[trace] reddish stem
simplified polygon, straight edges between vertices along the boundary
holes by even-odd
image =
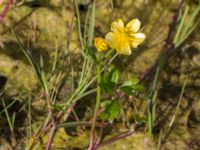
[[[7,3],[3,11],[0,16],[0,21],[2,24],[3,19],[5,16],[8,10],[10,5],[11,5],[12,1],[11,0],[7,0]]]
[[[54,136],[56,132],[56,125],[54,121],[53,119],[52,124],[53,125],[51,130],[50,133],[47,144],[46,143],[46,147],[45,150],[49,150],[51,147],[51,145],[53,141]]]
[[[101,144],[97,145],[94,149],[93,147],[93,150],[97,150],[97,149],[102,147],[113,143],[121,139],[123,139],[133,134],[134,133],[136,132],[134,131],[129,131],[125,132],[120,135],[114,137],[106,141]]]
[[[76,102],[73,102],[72,106],[68,109],[66,113],[66,118],[65,116],[66,120],[70,115],[73,109],[76,104]],[[58,112],[55,116],[54,121],[58,121],[61,116],[63,116],[64,113],[61,111],[62,112]],[[41,131],[46,132],[47,132],[47,131],[52,125],[52,120],[50,120],[47,124],[47,126]]]
[[[53,125],[53,121],[52,123],[53,120],[50,120],[47,124],[47,126],[41,131],[46,132],[47,132],[47,130]],[[54,120],[54,121],[58,121],[58,120],[63,114],[63,112],[60,112],[54,116]]]
[[[104,130],[104,121],[102,121],[101,124],[100,130],[100,134],[97,140],[96,145],[96,146],[100,144],[103,134]]]

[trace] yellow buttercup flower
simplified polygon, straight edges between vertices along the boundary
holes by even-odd
[[[116,49],[117,53],[121,54],[130,55],[131,53],[131,47],[133,48],[137,48],[137,46],[143,42],[145,38],[145,35],[142,33],[138,32],[140,28],[141,24],[141,23],[138,18],[131,20],[124,28],[124,24],[122,20],[120,19],[119,19],[111,24],[111,30],[112,32],[107,33],[105,37],[106,40],[111,48]]]
[[[94,45],[96,49],[100,52],[106,51],[108,48],[108,44],[106,40],[100,37],[98,37],[94,39]]]

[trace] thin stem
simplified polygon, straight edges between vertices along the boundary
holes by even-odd
[[[14,130],[13,125],[11,121],[11,119],[8,113],[8,111],[5,104],[4,99],[2,97],[2,101],[5,113],[7,119],[10,129],[10,130],[14,135]]]
[[[98,112],[100,107],[101,95],[101,89],[100,85],[101,79],[101,54],[98,55],[98,60],[99,62],[97,66],[97,89],[96,104],[95,108],[94,117],[92,122],[92,126],[90,134],[90,144],[88,150],[92,150],[94,143],[94,134],[96,123]]]
[[[93,149],[96,150],[107,145],[109,145],[117,141],[125,138],[133,134],[134,133],[136,132],[134,131],[128,131],[126,132],[125,132],[122,134],[118,136],[116,136],[106,141],[101,144],[98,145]]]
[[[95,145],[97,145],[95,146],[99,145],[102,139],[104,130],[104,121],[101,122],[100,130],[100,134],[97,140]]]
[[[47,144],[46,145],[45,150],[49,150],[51,147],[51,145],[53,141],[54,136],[56,132],[56,125],[57,124],[53,123],[53,126],[50,133]],[[54,120],[53,121],[54,123]]]
[[[77,18],[78,30],[79,38],[81,45],[81,49],[83,50],[84,49],[83,40],[81,29],[81,25],[80,14],[78,7],[77,1],[75,0],[74,0],[74,4],[76,12]]]
[[[97,91],[96,87],[95,89],[93,89],[89,91],[84,93],[78,97],[73,100],[73,101],[77,101],[84,97],[93,93]]]
[[[11,6],[12,1],[11,0],[7,0],[7,3],[3,11],[0,15],[0,23],[2,23],[3,19],[8,11],[10,4]]]
[[[87,88],[88,90],[88,86],[89,87],[96,81],[97,77],[98,76],[96,76],[92,78],[87,85],[83,84],[82,84],[77,88],[73,94],[68,100],[66,103],[66,106],[69,106],[70,102],[71,104],[72,102],[76,97],[80,95],[86,91]],[[117,53],[113,56],[112,56],[108,63],[101,69],[101,72],[103,72],[113,61],[118,55]]]
[[[164,58],[164,57],[162,57],[163,59],[160,60],[159,65],[156,70],[156,72],[153,83],[152,88],[150,94],[149,102],[148,111],[148,130],[150,137],[152,137],[152,133],[154,124],[154,116],[153,112],[156,110],[152,110],[156,107],[154,107],[155,105],[154,103],[157,96],[157,92],[156,88],[158,81],[159,75],[162,68],[162,62]]]
[[[173,124],[176,118],[178,111],[180,107],[181,102],[183,97],[183,93],[184,93],[187,82],[187,76],[186,78],[183,85],[179,99],[177,104],[175,112],[170,122],[169,126],[172,127]]]
[[[80,126],[91,126],[91,122],[77,121],[79,122],[70,122],[59,124],[58,124],[56,128],[58,129],[59,128],[66,128]]]

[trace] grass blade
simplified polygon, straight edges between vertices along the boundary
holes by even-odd
[[[58,59],[57,60],[58,54],[58,42],[57,37],[55,43],[55,48],[54,57],[52,69],[52,73],[55,72],[56,67]]]
[[[41,85],[44,87],[44,86],[41,76],[40,70],[36,64],[35,63],[33,59],[28,52],[21,42],[18,37],[12,29],[11,31],[13,35],[14,35],[17,40],[17,42],[20,47],[20,49],[26,57],[29,62],[34,69]]]
[[[178,27],[178,31],[177,31],[174,39],[174,43],[176,44],[178,40],[178,38],[179,38],[184,24],[186,20],[187,15],[189,11],[189,7],[187,4],[186,7],[184,11],[182,18],[181,16],[181,21],[179,26]]]
[[[8,105],[0,112],[0,115],[4,113],[4,111],[10,108],[17,100],[16,99],[14,100]]]
[[[93,0],[92,8],[90,18],[90,25],[89,30],[88,41],[88,45],[91,46],[92,46],[92,43],[94,35],[95,20],[95,0]]]
[[[181,35],[180,40],[185,37],[185,36],[191,27],[192,24],[195,18],[199,13],[200,9],[200,5],[198,5],[198,7],[196,9],[191,15],[188,21],[187,22],[186,26],[184,27],[182,32]]]
[[[13,126],[12,121],[8,113],[7,108],[5,104],[4,99],[2,99],[3,106],[5,111],[6,116],[10,129],[12,133],[14,133],[14,129]]]
[[[80,14],[77,2],[78,1],[74,0],[74,4],[76,12],[77,18],[78,31],[80,43],[81,43],[81,48],[83,51],[84,47],[83,42],[83,38],[81,30],[81,25]]]
[[[170,122],[169,126],[172,127],[173,124],[176,118],[178,111],[180,107],[181,101],[183,96],[183,92],[184,93],[187,81],[187,76],[186,78],[183,85],[179,99],[177,104],[175,112]]]

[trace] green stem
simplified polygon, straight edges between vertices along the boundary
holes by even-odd
[[[153,138],[153,129],[154,123],[155,113],[154,115],[155,110],[157,94],[157,86],[160,73],[161,69],[162,70],[164,63],[166,59],[167,58],[163,55],[161,55],[161,58],[160,58],[158,67],[156,68],[156,72],[153,82],[152,88],[150,92],[149,104],[147,105],[149,105],[148,108],[148,132],[150,137]]]
[[[91,134],[90,137],[90,143],[89,150],[92,149],[94,142],[94,134],[96,123],[98,112],[100,107],[101,95],[101,89],[100,85],[101,79],[101,54],[99,54],[98,57],[98,62],[99,62],[97,66],[97,89],[96,104],[95,108],[94,117],[92,123],[91,133],[89,134]]]
[[[94,120],[96,120],[98,111],[100,106],[101,94],[100,81],[101,83],[101,69],[100,64],[98,64],[97,69],[97,85],[98,83],[97,87],[97,91],[96,104],[94,118]]]

